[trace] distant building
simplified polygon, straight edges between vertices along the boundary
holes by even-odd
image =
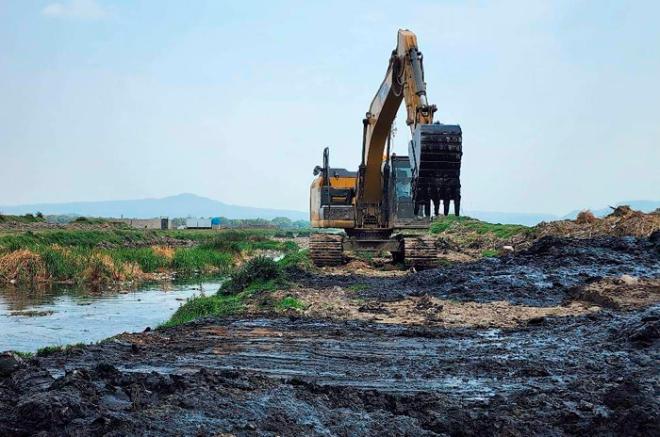
[[[203,218],[186,218],[186,229],[212,229],[212,220]]]
[[[124,223],[134,228],[139,229],[169,229],[170,226],[168,218],[139,219],[134,219],[120,218],[118,219],[112,219],[112,221]]]

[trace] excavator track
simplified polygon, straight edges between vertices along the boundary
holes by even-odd
[[[404,262],[407,267],[414,267],[418,269],[433,268],[439,266],[439,255],[446,250],[447,245],[444,240],[435,238],[431,236],[423,235],[425,236],[406,236],[404,239]]]
[[[315,265],[320,267],[325,266],[337,266],[344,263],[343,244],[343,236],[331,234],[312,234],[310,237],[309,249],[311,258]]]

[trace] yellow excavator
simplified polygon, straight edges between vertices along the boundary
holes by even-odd
[[[319,266],[338,265],[345,261],[345,251],[390,252],[395,261],[418,267],[427,267],[435,264],[440,249],[436,240],[412,234],[407,229],[427,231],[433,215],[438,216],[441,202],[444,215],[448,214],[452,200],[456,216],[460,211],[460,172],[462,153],[462,132],[459,125],[442,124],[433,121],[436,106],[428,103],[422,56],[414,32],[399,29],[396,47],[391,54],[386,74],[363,120],[362,157],[357,172],[330,167],[328,147],[323,151],[323,164],[314,169],[315,178],[311,186],[310,199],[310,218],[312,227],[344,229],[345,235],[333,233],[314,233],[310,240],[311,259]],[[402,101],[406,101],[406,123],[410,128],[412,136],[407,157],[390,154],[393,123]]]

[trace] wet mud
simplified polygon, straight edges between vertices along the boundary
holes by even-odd
[[[660,253],[652,241],[640,239],[551,240],[541,239],[527,251],[509,256],[395,277],[300,274],[301,287],[352,296],[360,302],[361,312],[379,314],[384,306],[412,298],[420,311],[432,309],[438,300],[484,305],[503,302],[511,307],[524,306],[540,310],[580,304],[590,311],[530,318],[511,327],[453,326],[377,322],[336,317],[258,315],[204,320],[171,329],[121,335],[102,343],[25,361],[0,378],[0,435],[379,435],[660,435],[660,302],[657,294],[660,275]]]

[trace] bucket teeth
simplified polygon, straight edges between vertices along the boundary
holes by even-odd
[[[413,170],[412,192],[414,203],[424,208],[416,208],[430,217],[429,202],[434,202],[436,215],[441,201],[443,204],[443,212],[446,216],[449,212],[449,202],[454,201],[454,210],[457,216],[460,209],[460,173],[462,153],[462,131],[459,125],[430,124],[417,126],[413,139],[410,144],[411,165]]]

